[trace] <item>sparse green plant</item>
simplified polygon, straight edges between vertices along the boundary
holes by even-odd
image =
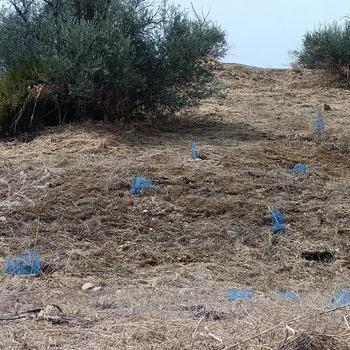
[[[301,49],[292,51],[290,55],[296,58],[296,63],[302,67],[313,69],[325,69],[336,74],[349,83],[350,57],[350,21],[346,19],[345,23],[341,24],[334,22],[332,24],[324,25],[320,25],[319,28],[308,32],[303,36]]]
[[[35,100],[35,119],[41,123],[89,118],[104,119],[128,119],[151,114],[155,117],[163,116],[197,104],[215,91],[214,76],[208,62],[213,58],[217,59],[224,56],[227,47],[225,32],[203,16],[195,15],[193,20],[181,9],[164,1],[159,4],[144,0],[8,0],[10,7],[0,13],[0,62],[2,79],[14,85],[12,91],[18,98],[14,109],[0,99],[0,115],[4,125],[12,124],[19,110],[28,98],[27,87],[39,84],[45,85],[45,92],[40,100]],[[24,65],[30,66],[23,78],[12,76],[19,58]],[[23,111],[23,127],[29,127],[28,120],[33,122],[33,109]],[[0,86],[0,95],[8,96],[3,81]],[[30,64],[36,62],[35,67]]]
[[[36,83],[38,77],[28,61],[24,60],[19,60],[9,68],[6,73],[0,81],[0,131],[8,130],[11,128],[15,130],[20,119],[25,120],[24,116],[31,110],[32,104],[32,100],[28,95],[28,87]]]

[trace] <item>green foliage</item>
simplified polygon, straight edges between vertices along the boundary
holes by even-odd
[[[27,121],[28,119],[28,114],[31,108],[31,102],[28,98],[28,87],[37,83],[38,77],[34,67],[24,60],[19,60],[8,69],[6,73],[0,81],[0,133],[6,132],[12,126],[14,130],[18,125],[17,118],[27,115]]]
[[[297,58],[299,64],[304,67],[313,69],[317,68],[326,69],[344,74],[349,71],[350,61],[350,22],[348,21],[341,25],[336,22],[330,25],[324,25],[311,32],[307,32],[303,37],[301,50],[292,51],[292,55]]]
[[[159,5],[146,0],[9,0],[13,7],[0,15],[0,65],[5,73],[3,79],[12,81],[11,72],[17,69],[15,63],[20,59],[28,65],[33,61],[37,62],[36,69],[29,69],[26,76],[17,79],[12,91],[17,97],[16,107],[7,116],[14,118],[20,105],[26,102],[26,90],[29,84],[41,83],[45,88],[36,108],[36,116],[41,111],[41,123],[47,123],[45,115],[50,114],[50,120],[60,121],[85,118],[128,119],[151,114],[156,117],[198,104],[203,99],[215,92],[213,74],[208,63],[210,59],[223,57],[226,51],[226,40],[224,32],[205,18],[197,16],[193,20],[189,18],[188,14],[176,7],[163,2]],[[7,110],[7,104],[0,100],[0,111]],[[0,84],[0,94],[7,89]]]

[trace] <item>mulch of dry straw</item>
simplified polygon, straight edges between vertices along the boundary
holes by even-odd
[[[0,319],[50,305],[57,305],[63,311],[53,315],[0,321],[0,348],[23,349],[59,348],[64,349],[289,349],[346,349],[350,341],[349,306],[330,305],[329,301],[338,290],[349,287],[350,140],[349,91],[335,87],[326,87],[325,76],[320,72],[264,69],[239,65],[217,65],[217,73],[226,89],[226,99],[209,100],[190,115],[180,116],[166,126],[128,125],[88,123],[44,130],[39,135],[23,135],[22,140],[1,143],[0,192],[0,263],[4,266],[6,259],[34,247],[42,256],[42,273],[39,277],[14,276],[0,272],[1,288]],[[131,194],[130,185],[132,173],[150,179],[159,189],[144,189],[140,195]],[[286,234],[273,233],[268,208],[280,209],[286,222]],[[256,293],[252,299],[229,302],[224,293],[250,285]],[[325,102],[333,108],[325,113],[325,131],[321,134],[314,133],[314,116]],[[302,252],[329,252],[334,257],[332,261],[322,262],[302,259]],[[285,299],[275,295],[278,290],[291,290],[303,294],[302,298]],[[304,162],[308,170],[304,176],[292,174],[291,169],[298,162]],[[195,141],[201,160],[191,160],[190,139]],[[91,281],[98,289],[82,291],[81,286]],[[68,322],[51,322],[62,316]]]

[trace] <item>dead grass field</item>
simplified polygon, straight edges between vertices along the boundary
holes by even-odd
[[[226,90],[226,99],[211,99],[190,114],[184,114],[164,125],[87,123],[46,129],[35,135],[22,135],[21,140],[0,142],[0,265],[5,266],[5,260],[34,247],[42,256],[42,273],[37,277],[5,274],[3,267],[0,273],[0,349],[212,349],[269,349],[292,350],[350,349],[350,306],[329,305],[337,290],[350,288],[350,116],[350,90],[329,86],[323,72],[264,69],[234,64],[218,64],[215,69]],[[132,173],[150,179],[159,189],[144,189],[140,195],[133,195],[130,191]],[[273,233],[268,208],[280,209],[286,222],[286,234]],[[58,305],[67,322],[60,324],[51,322],[60,311],[55,307],[42,317],[30,317],[22,312],[44,308],[48,305]],[[251,286],[255,293],[253,298],[230,302],[225,299],[225,292]],[[321,134],[314,133],[314,119],[320,105],[329,104],[332,110],[325,112],[325,131]],[[323,262],[303,259],[305,252],[330,252],[334,260]],[[282,298],[275,293],[281,290],[291,290],[303,294],[302,298]],[[292,174],[291,169],[298,162],[306,163],[307,173],[303,175]],[[191,139],[196,143],[201,160],[191,159]],[[86,281],[93,283],[97,290],[81,290]],[[3,320],[23,315],[20,319]]]

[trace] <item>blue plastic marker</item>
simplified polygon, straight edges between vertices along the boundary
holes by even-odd
[[[40,255],[34,250],[30,250],[14,258],[7,258],[5,262],[5,270],[7,273],[20,274],[24,274],[28,275],[33,274],[39,274],[40,267],[41,261]]]
[[[198,159],[198,152],[196,148],[195,144],[192,140],[191,142],[192,150],[192,155],[193,159]]]
[[[158,186],[152,185],[151,180],[146,179],[135,175],[133,175],[132,178],[131,188],[131,192],[134,194],[139,194],[142,188],[158,188]]]
[[[282,297],[289,298],[301,298],[302,296],[302,295],[293,291],[280,291],[276,293],[278,294],[278,295]]]
[[[334,297],[330,302],[332,304],[341,305],[350,304],[350,291],[346,290],[339,290]]]
[[[302,163],[298,163],[293,167],[292,172],[295,173],[302,173],[302,174],[306,173],[306,166]]]
[[[226,299],[230,301],[234,301],[238,299],[247,298],[251,298],[255,295],[254,294],[253,290],[249,287],[245,287],[244,289],[238,290],[227,291],[225,297]]]
[[[324,129],[324,116],[322,115],[316,115],[315,122],[315,131],[318,132],[322,132]]]
[[[285,232],[285,223],[283,218],[281,212],[275,209],[269,209],[270,213],[271,213],[272,223],[272,227],[273,231],[280,232]]]

